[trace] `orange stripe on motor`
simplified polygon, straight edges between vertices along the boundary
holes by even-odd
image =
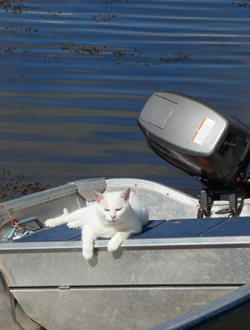
[[[211,166],[206,159],[201,157],[197,157],[203,165],[205,165],[211,167]]]
[[[198,133],[205,121],[206,121],[207,117],[205,117],[198,129],[195,134],[192,140],[192,142],[193,142]]]

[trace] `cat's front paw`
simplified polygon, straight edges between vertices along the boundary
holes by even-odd
[[[83,249],[82,253],[83,257],[87,260],[90,260],[93,256],[93,249],[88,249],[90,248],[86,249],[88,248],[84,249]]]
[[[81,222],[77,220],[75,221],[69,221],[71,222],[67,223],[67,227],[70,229],[74,229],[81,228]]]
[[[107,248],[109,252],[113,252],[117,250],[120,246],[120,242],[116,242],[116,241],[111,239],[108,244]]]
[[[51,227],[49,228],[57,226],[58,223],[56,219],[49,219],[45,221],[45,226],[47,227]]]

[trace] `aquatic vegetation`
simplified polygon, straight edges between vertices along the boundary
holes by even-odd
[[[5,52],[9,52],[9,53],[15,50],[17,48],[9,46],[8,49],[4,50]]]
[[[100,46],[80,44],[65,42],[67,43],[61,43],[61,50],[66,51],[80,55],[89,56],[99,59],[113,59],[113,65],[125,65],[137,68],[150,65],[158,65],[189,60],[191,55],[185,52],[173,52],[173,56],[169,56],[167,57],[165,53],[155,56],[155,54],[149,55],[142,54],[137,48],[132,49],[110,46]],[[28,12],[33,7],[29,7],[19,0],[0,0],[0,7],[5,8],[6,12],[11,12],[16,14],[24,11]],[[10,24],[3,27],[0,31],[13,34],[27,33],[31,34],[39,32],[39,29],[31,27],[15,27]],[[93,16],[93,20],[97,23],[102,22],[109,22],[121,16],[120,14],[113,14],[109,13],[107,14],[100,14],[96,16]],[[10,44],[6,49],[0,49],[0,51],[11,54],[12,53],[29,53],[29,50],[24,50],[19,48],[18,44]],[[57,12],[48,11],[45,15],[41,15],[42,18],[49,19],[55,19],[57,16],[61,18],[70,18],[59,11]],[[55,53],[44,55],[42,57],[44,61],[52,61],[60,59],[59,54]],[[98,0],[99,3],[107,5],[129,2],[129,0],[105,0],[107,1]],[[40,7],[36,7],[36,9],[40,9]]]
[[[171,57],[165,57],[165,52],[162,57],[149,59],[143,57],[142,52],[139,52],[137,48],[131,51],[121,49],[117,47],[109,46],[111,47],[103,46],[78,45],[72,42],[70,43],[61,43],[61,49],[81,55],[85,55],[94,56],[95,58],[104,59],[108,57],[112,57],[116,58],[118,57],[122,58],[126,57],[137,58],[134,61],[129,63],[124,61],[118,60],[114,60],[114,64],[119,65],[127,65],[135,67],[147,66],[151,63],[155,65],[165,64],[170,63],[182,61],[190,60],[190,56],[194,54],[189,54],[185,52],[175,51],[171,54],[175,55]]]
[[[0,0],[0,7],[4,8],[6,11],[7,12],[11,12],[15,14],[19,14],[29,9],[34,9],[33,7],[27,6],[22,2],[17,0]],[[38,9],[40,9],[40,7],[35,8]]]
[[[236,5],[239,7],[241,7],[250,8],[250,1],[249,0],[245,1],[241,0],[242,1],[234,2],[231,4]]]
[[[20,28],[14,27],[10,25],[3,27],[2,30],[4,32],[8,32],[14,34],[24,32],[31,33],[35,33],[39,32],[39,29],[34,29],[31,27],[24,28]]]
[[[44,56],[44,60],[49,60],[47,61],[54,60],[59,60],[59,57],[54,54],[49,54],[51,55]]]
[[[11,11],[15,14],[20,13],[27,8],[22,2],[15,0],[0,0],[0,7],[2,7],[7,11],[5,12]]]
[[[120,16],[122,15],[120,14],[113,14],[109,13],[107,14],[101,14],[97,16],[93,16],[93,19],[96,23],[101,22],[108,22],[115,19]],[[118,3],[130,2],[128,1],[130,0],[105,0],[107,1],[98,0],[99,3],[107,5]]]
[[[73,52],[77,54],[86,55],[92,55],[98,57],[102,57],[109,54],[110,52],[105,46],[103,47],[99,47],[88,45],[78,45],[72,42],[70,43],[66,42],[68,43],[63,43],[61,44],[61,48],[62,50],[66,50],[70,52]]]
[[[20,52],[25,53],[29,53],[29,50],[22,50],[15,48],[17,47],[12,47],[10,46],[6,49],[4,49],[4,52],[9,53],[15,53]]]
[[[190,54],[186,53],[187,52],[182,52],[174,51],[173,53],[174,57],[168,58],[160,58],[160,61],[164,63],[175,62],[181,61],[190,60]]]
[[[93,19],[96,23],[101,22],[105,22],[110,21],[115,19],[119,16],[121,15],[115,14],[110,14],[110,13],[106,15],[102,14],[101,14],[97,16],[93,16]]]
[[[107,0],[105,1],[101,0],[97,0],[102,4],[108,5],[111,4],[116,3],[129,2],[129,0]]]
[[[61,12],[47,12],[47,15],[42,15],[42,18],[47,19],[53,19],[57,17],[59,14],[60,18],[68,19],[72,18],[68,16],[63,16],[63,13]]]
[[[121,57],[128,56],[139,56],[139,54],[137,54],[137,50],[136,48],[131,52],[126,51],[121,49],[117,47],[109,46],[111,47],[104,46],[100,46],[82,45],[78,45],[72,42],[70,43],[62,43],[61,45],[61,49],[64,50],[68,50],[68,51],[83,55],[92,55],[96,57],[103,58],[107,56]]]
[[[27,181],[26,177],[22,175],[19,175],[13,176],[9,170],[3,169],[2,171],[2,175],[0,178],[0,199],[2,203],[2,201],[20,197],[37,192],[45,190],[52,187],[50,183],[32,182]]]

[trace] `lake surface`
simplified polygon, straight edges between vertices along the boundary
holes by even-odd
[[[160,90],[170,90],[184,93],[203,100],[250,125],[250,7],[250,2],[223,0],[198,1],[193,0],[153,1],[134,0],[38,1],[18,1],[0,0],[0,170],[16,175],[24,175],[26,179],[60,184],[77,179],[93,177],[136,177],[158,181],[190,192],[199,186],[196,180],[163,161],[148,148],[144,137],[137,126],[137,117],[152,92]]]

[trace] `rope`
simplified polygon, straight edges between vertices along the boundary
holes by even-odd
[[[13,216],[11,215],[9,210],[6,204],[2,203],[0,203],[0,205],[4,206],[9,216],[9,219],[0,225],[0,228],[4,226],[7,223],[11,221],[12,221],[12,223],[11,227],[14,228],[18,229],[17,219]]]
[[[1,273],[7,290],[9,298],[11,309],[12,315],[15,322],[20,328],[20,329],[25,330],[20,324],[17,320],[15,314],[15,312],[13,306],[11,297],[11,293],[9,287],[6,277],[1,267],[0,268],[0,273]]]
[[[5,275],[1,267],[0,268],[0,273],[1,273],[7,290],[9,298],[12,315],[15,322],[22,330],[25,330],[20,324],[17,320],[15,314],[15,313],[12,302],[11,295],[8,283]],[[4,206],[9,216],[9,219],[0,225],[0,228],[4,226],[7,223],[11,221],[12,221],[12,223],[11,227],[18,229],[17,219],[13,216],[11,215],[9,210],[5,203],[0,203],[0,205]]]

